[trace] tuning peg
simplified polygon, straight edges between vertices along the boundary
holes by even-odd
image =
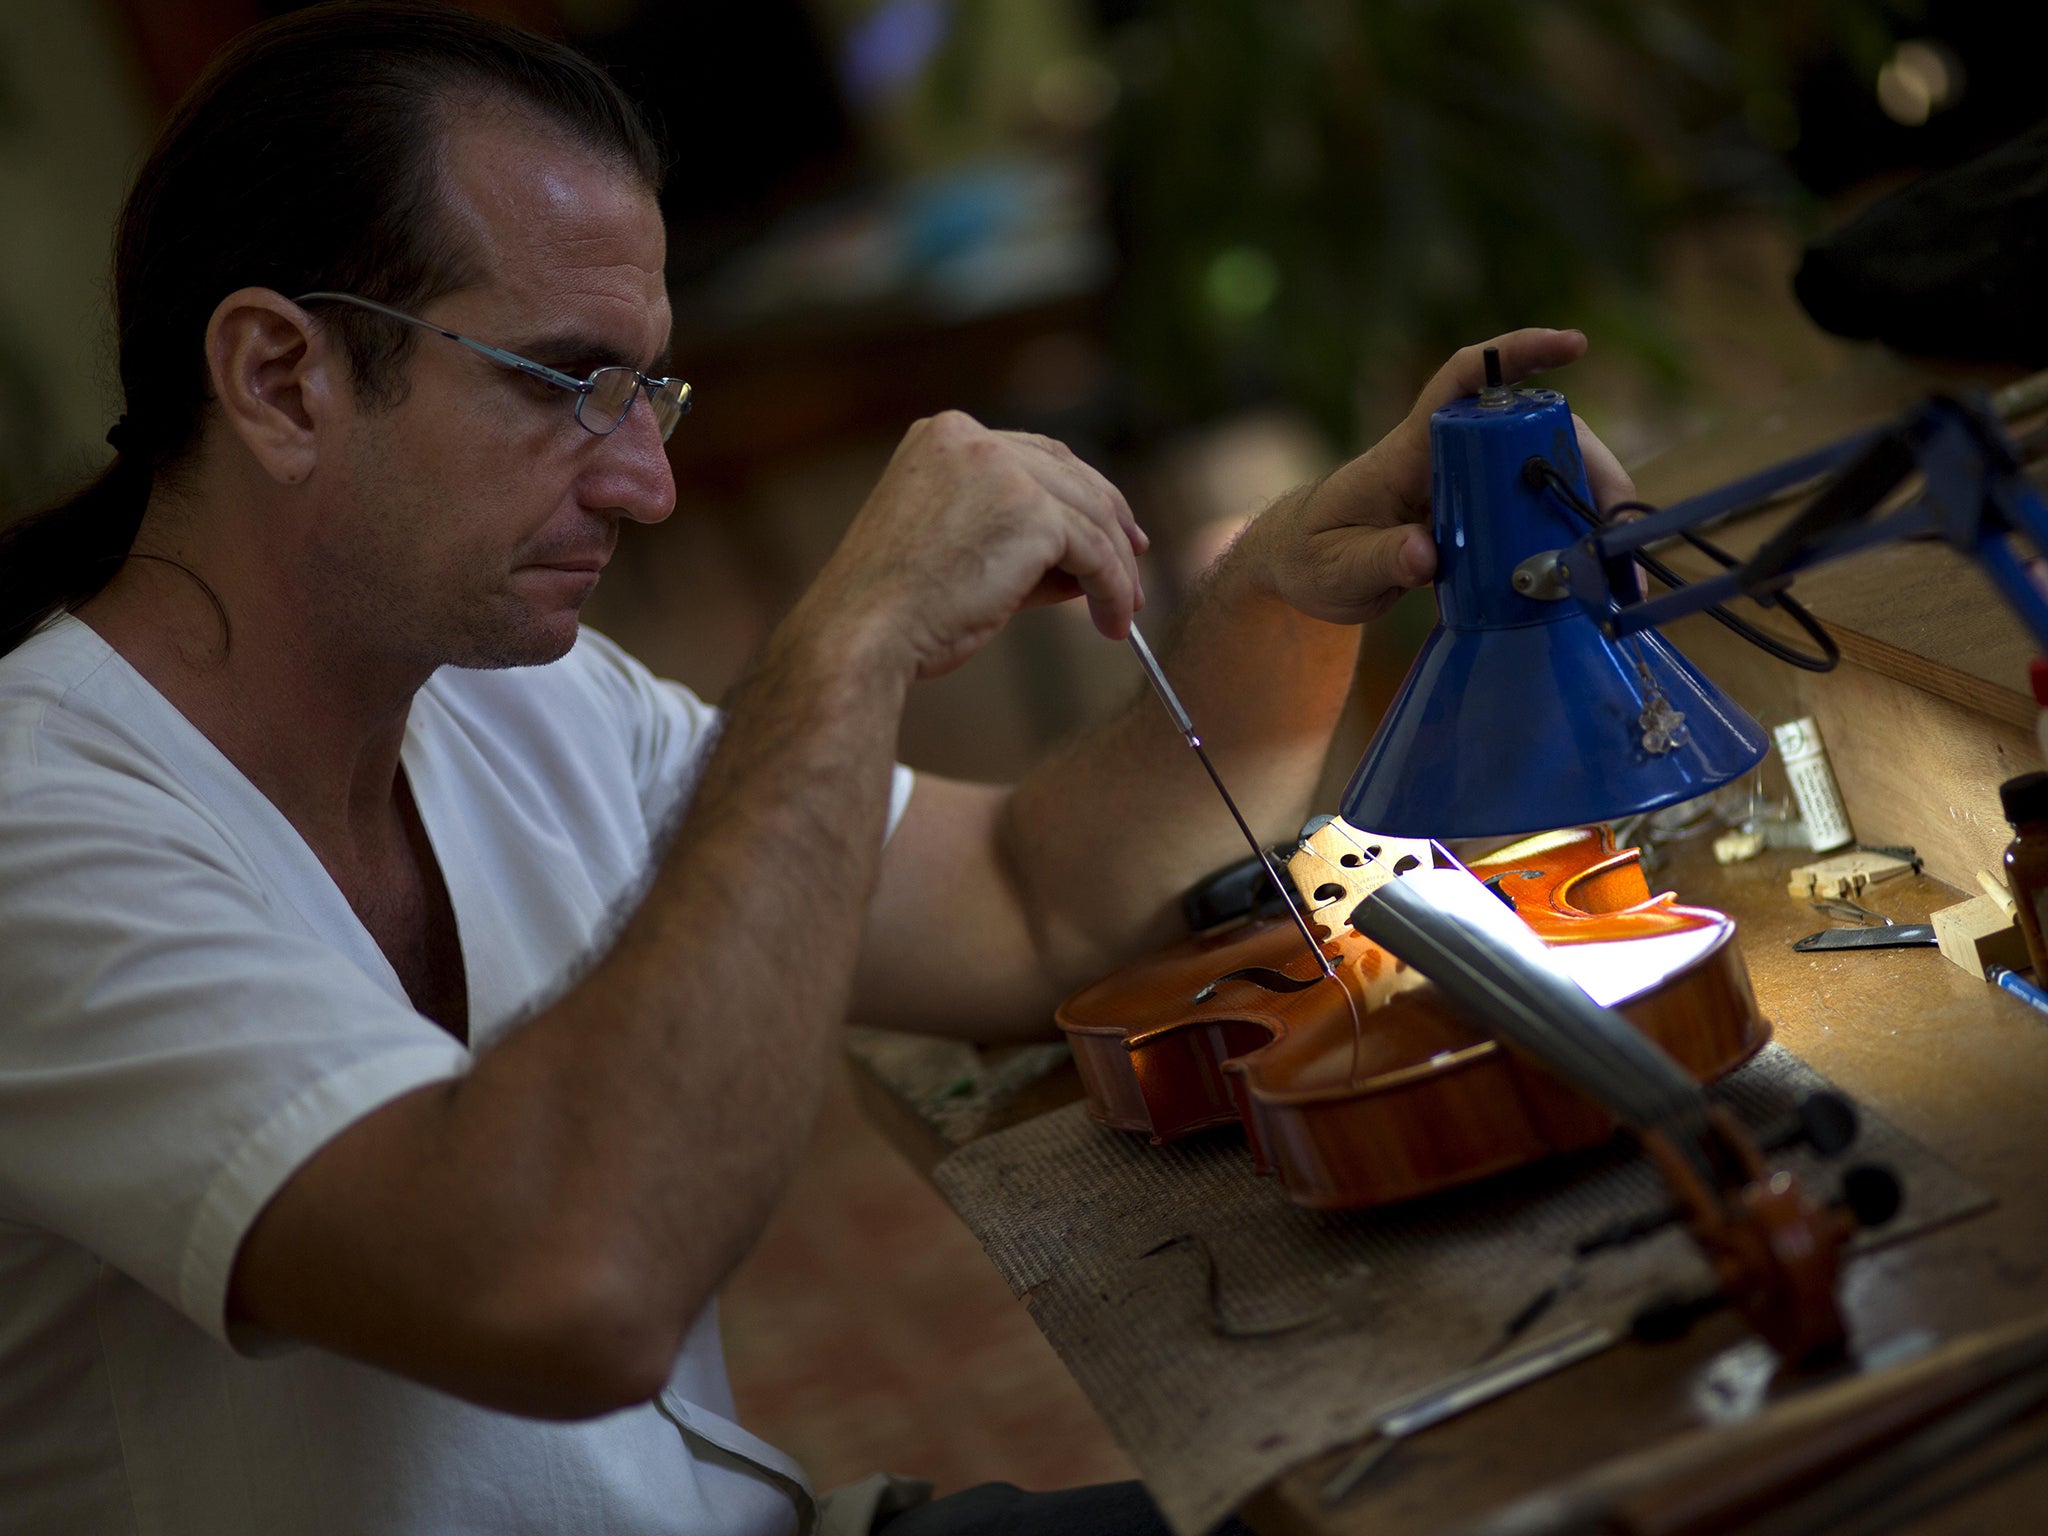
[[[1889,1222],[1903,1205],[1903,1190],[1899,1180],[1889,1168],[1873,1164],[1864,1164],[1849,1169],[1844,1176],[1839,1204],[1852,1213],[1860,1227],[1877,1227]]]
[[[1858,1117],[1854,1106],[1843,1096],[1829,1090],[1818,1090],[1806,1096],[1799,1106],[1796,1124],[1786,1127],[1765,1143],[1766,1151],[1783,1151],[1802,1144],[1810,1145],[1821,1157],[1831,1158],[1839,1155],[1855,1142],[1858,1129]]]

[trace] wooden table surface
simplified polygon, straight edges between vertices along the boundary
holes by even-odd
[[[1786,870],[1810,856],[1771,852],[1745,865],[1718,867],[1702,841],[1673,845],[1652,884],[1735,916],[1757,995],[1781,1042],[1857,1100],[1916,1137],[1997,1198],[1993,1210],[1853,1262],[1843,1276],[1843,1303],[1858,1351],[1885,1348],[1917,1335],[1945,1338],[2027,1315],[2048,1305],[2048,1202],[2039,1191],[2048,1160],[2048,1018],[1959,969],[1930,948],[1799,955],[1790,942],[1831,922],[1785,893]],[[1672,1345],[1625,1345],[1408,1441],[1340,1507],[1326,1509],[1318,1491],[1347,1454],[1307,1462],[1253,1498],[1243,1515],[1261,1533],[1412,1533],[1442,1531],[1590,1466],[1708,1422],[1757,1350],[1737,1320],[1724,1314]],[[980,1056],[948,1044],[866,1034],[856,1048],[857,1078],[870,1110],[903,1151],[926,1169],[957,1143],[1072,1099],[1079,1091],[1070,1071],[1047,1071],[1045,1055]],[[2033,1512],[2048,1510],[2048,1460],[1902,1528],[1922,1534],[2036,1529]],[[1908,877],[1872,889],[1865,903],[1904,923],[1963,897],[1927,877]]]
[[[1856,1099],[1921,1140],[1998,1199],[1994,1210],[1853,1263],[1844,1275],[1843,1300],[1858,1349],[1876,1348],[1918,1331],[1945,1337],[2026,1315],[2048,1302],[2048,1203],[2038,1194],[2048,1146],[2048,1018],[1962,971],[1930,948],[1800,955],[1790,942],[1830,922],[1785,894],[1785,871],[1802,856],[1775,854],[1724,870],[1696,843],[1679,847],[1654,883],[1735,915],[1757,995],[1781,1042]],[[1267,1490],[1248,1513],[1261,1532],[1418,1532],[1439,1530],[1613,1455],[1648,1445],[1706,1421],[1702,1409],[1727,1353],[1746,1343],[1739,1321],[1722,1316],[1677,1345],[1625,1346],[1418,1438],[1385,1464],[1386,1473],[1337,1510],[1324,1510],[1317,1492],[1331,1467],[1312,1464]],[[1917,878],[1876,887],[1865,903],[1904,923],[1962,897],[1938,882]],[[2048,1476],[2037,1472],[1986,1495],[1999,1506],[2048,1509]],[[1979,1524],[1981,1498],[1912,1528],[1929,1532],[2027,1528]]]

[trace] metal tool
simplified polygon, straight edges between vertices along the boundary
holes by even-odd
[[[1382,1406],[1372,1417],[1372,1441],[1325,1484],[1320,1495],[1326,1507],[1340,1503],[1402,1439],[1479,1406],[1605,1350],[1619,1340],[1621,1334],[1613,1328],[1582,1322],[1542,1337]]]
[[[1807,903],[1815,910],[1828,917],[1854,922],[1858,924],[1888,927],[1896,925],[1890,917],[1863,906],[1849,897],[1822,897],[1816,896]]]
[[[1875,927],[1841,928],[1821,931],[1794,941],[1792,948],[1803,953],[1823,951],[1876,949],[1898,947],[1934,946],[1938,942],[1933,926],[1926,924],[1894,924]]]
[[[1274,868],[1265,850],[1248,825],[1212,763],[1193,724],[1136,624],[1131,624],[1128,639],[1149,682],[1208,775],[1254,855],[1266,867],[1287,903],[1288,910],[1324,977],[1336,980],[1335,967],[1321,948],[1300,907],[1287,872]]]

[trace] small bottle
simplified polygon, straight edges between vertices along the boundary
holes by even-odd
[[[1814,718],[1808,716],[1772,729],[1775,741],[1812,847],[1823,853],[1850,844],[1855,839]]]
[[[2048,979],[2048,942],[2044,942],[2043,908],[2048,905],[2048,772],[2031,772],[2005,781],[2000,787],[2001,807],[2017,834],[2004,853],[2003,864],[2007,888],[2014,901],[2016,920],[2023,934],[2036,978]]]

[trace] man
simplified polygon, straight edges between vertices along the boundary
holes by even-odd
[[[637,126],[596,71],[551,46],[441,10],[377,6],[300,14],[240,43],[172,122],[125,213],[117,281],[127,405],[115,468],[85,499],[13,535],[9,627],[35,631],[0,663],[0,937],[13,1005],[0,1046],[0,1522],[12,1531],[783,1531],[810,1518],[799,1469],[732,1422],[712,1305],[799,1155],[847,1016],[990,1039],[1042,1034],[1058,995],[1171,934],[1174,893],[1232,852],[1230,826],[1179,739],[1146,699],[1011,790],[906,777],[890,758],[910,686],[961,664],[1021,606],[1080,594],[1106,637],[1122,638],[1141,602],[1143,535],[1117,491],[1057,444],[945,415],[914,425],[819,579],[773,634],[719,720],[576,624],[623,519],[659,522],[676,497],[662,445],[684,398],[668,371],[662,227]],[[1299,820],[1347,687],[1359,623],[1428,575],[1426,414],[1479,383],[1476,348],[1441,372],[1409,420],[1374,451],[1269,509],[1214,571],[1165,662],[1254,821],[1274,832]],[[1577,357],[1577,333],[1518,332],[1499,343],[1514,376]]]

